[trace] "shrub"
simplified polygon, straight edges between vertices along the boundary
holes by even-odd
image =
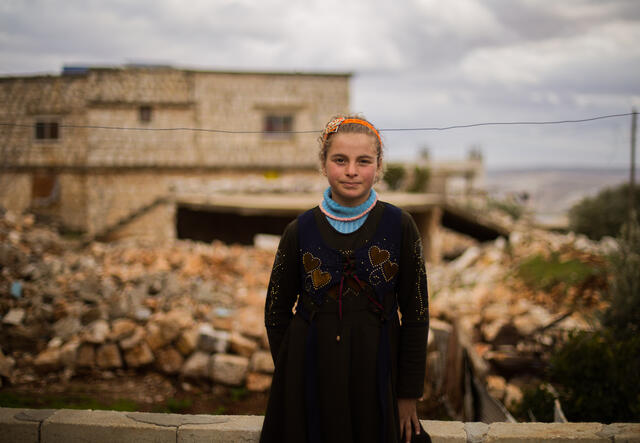
[[[582,200],[571,208],[569,212],[569,221],[570,229],[578,233],[582,233],[595,240],[599,240],[604,236],[610,236],[615,237],[620,231],[622,226],[628,219],[628,202],[629,184],[625,184],[614,188],[606,188],[594,197],[586,198]],[[636,186],[634,195],[635,197],[634,202],[637,220],[640,213],[640,186]]]
[[[602,323],[604,327],[609,329],[618,337],[634,336],[640,332],[640,225],[636,222],[624,226],[618,239],[619,249],[609,257],[611,278],[608,291],[604,295],[604,299],[609,302],[609,306],[602,314]]]
[[[399,189],[401,183],[405,176],[406,172],[402,165],[389,164],[384,174],[383,179],[387,184],[391,190],[395,190]]]
[[[427,187],[428,182],[430,177],[430,170],[427,168],[418,167],[416,166],[414,170],[413,181],[407,192],[416,193],[425,192]]]
[[[566,344],[553,355],[549,370],[549,378],[556,388],[565,414],[570,421],[578,422],[595,421],[608,423],[615,422],[640,422],[640,372],[638,366],[640,359],[640,337],[633,337],[623,340],[617,340],[609,330],[602,330],[594,332],[581,332],[572,334]]]
[[[554,417],[553,410],[555,397],[546,387],[546,383],[542,383],[536,387],[523,389],[523,395],[522,400],[518,405],[513,408],[512,412],[515,418],[522,421],[534,420],[541,422],[554,422]]]

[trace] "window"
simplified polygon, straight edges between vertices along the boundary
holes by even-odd
[[[59,123],[57,121],[47,120],[37,120],[35,124],[35,140],[58,140],[60,137]]]
[[[270,114],[265,116],[264,125],[264,132],[267,137],[289,138],[293,135],[289,132],[293,130],[293,116],[289,114]]]
[[[151,106],[145,106],[147,105],[143,106],[139,106],[139,121],[145,123],[147,123],[151,121],[152,117],[152,110]]]

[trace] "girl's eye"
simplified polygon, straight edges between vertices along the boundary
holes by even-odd
[[[344,159],[340,158],[336,158],[334,161],[339,164],[340,164],[344,163]]]

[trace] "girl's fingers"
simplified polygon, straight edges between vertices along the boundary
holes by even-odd
[[[411,427],[412,428],[411,420],[410,419],[405,422],[404,431],[405,442],[408,443],[410,443],[412,435]]]
[[[420,434],[420,424],[416,414],[415,413],[412,417],[412,422],[414,430],[414,432],[416,435]]]

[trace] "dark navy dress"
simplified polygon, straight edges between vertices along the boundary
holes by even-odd
[[[289,225],[282,237],[274,263],[265,306],[265,319],[272,353],[276,366],[260,442],[399,442],[397,398],[419,398],[423,392],[428,324],[428,301],[426,275],[420,238],[414,222],[408,214],[389,204],[378,202],[361,228],[350,234],[339,233],[328,222],[318,208],[308,211]]]

